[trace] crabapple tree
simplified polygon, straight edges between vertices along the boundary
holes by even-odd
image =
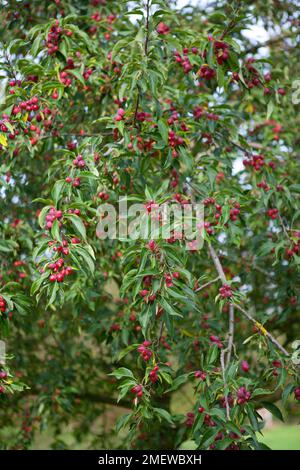
[[[300,233],[299,134],[299,1],[200,1],[188,6],[174,0],[52,0],[1,0],[0,64],[1,74],[0,155],[0,337],[7,348],[0,365],[0,447],[10,449],[28,449],[42,430],[49,429],[52,448],[72,448],[83,442],[89,448],[177,449],[187,439],[198,449],[264,449],[258,435],[264,424],[258,410],[265,407],[280,420],[289,412],[299,413],[300,385],[298,374]],[[179,208],[203,204],[202,247],[173,228],[168,237],[100,237],[97,228],[108,204],[117,210],[119,200],[126,197],[129,203],[140,203],[145,210],[143,222],[146,226],[163,204]],[[256,41],[257,24],[267,34],[264,44]],[[65,426],[72,430],[72,445],[64,441]]]

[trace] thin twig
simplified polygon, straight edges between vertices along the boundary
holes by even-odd
[[[227,352],[226,363],[226,367],[228,367],[230,363],[233,346],[234,334],[234,320],[235,322],[234,313],[234,307],[231,303],[230,305],[229,308],[229,321],[228,340]]]
[[[214,279],[209,281],[198,288],[194,291],[195,293],[199,292],[204,289],[216,282],[220,279],[220,276],[219,276]]]
[[[228,344],[226,349],[227,355],[226,365],[228,366],[230,362],[231,355],[233,346],[234,328],[234,308],[230,304],[229,309],[229,319],[228,340]],[[209,249],[211,257],[215,265],[217,271],[222,282],[222,284],[226,284],[226,277],[222,266],[219,258],[214,249],[212,245],[209,244]]]
[[[211,244],[208,244],[211,257],[215,265],[216,269],[223,284],[226,284],[226,277],[220,261],[220,260],[213,247]]]
[[[272,37],[265,42],[264,43],[260,43],[256,45],[250,47],[244,51],[246,54],[251,53],[255,53],[259,49],[263,47],[268,47],[274,45],[275,45],[286,39],[290,39],[294,36],[295,32],[291,32],[290,30],[282,33],[283,34],[275,37]]]
[[[222,372],[224,387],[224,398],[226,410],[226,415],[228,420],[230,420],[230,408],[228,400],[227,389],[226,373],[225,362],[225,356],[226,350],[222,350],[221,352],[220,359]]]
[[[245,310],[238,304],[233,304],[235,308],[239,310],[243,315],[257,327],[258,327],[263,334],[286,356],[290,356],[286,349],[279,343],[273,335],[269,332],[257,321],[252,317],[250,313]]]
[[[160,344],[162,336],[163,336],[163,332],[164,322],[165,321],[161,320],[160,329],[159,331],[158,344]]]
[[[147,0],[145,5],[146,11],[146,22],[145,27],[146,33],[144,47],[144,51],[146,58],[148,54],[149,34],[149,27],[150,7],[150,0]],[[140,102],[140,100],[141,92],[139,86],[137,86],[137,96],[133,121],[134,128],[136,125],[137,116]]]
[[[285,235],[291,243],[291,239],[288,233],[285,225],[282,218],[281,214],[278,211],[278,218],[283,231]]]
[[[148,52],[149,34],[149,26],[150,8],[150,0],[147,0],[146,3],[146,26],[145,24],[146,30],[146,35],[144,47],[145,54],[147,57]]]
[[[232,303],[233,306],[237,309],[250,321],[257,327],[258,327],[263,334],[282,352],[287,356],[289,356],[289,354],[285,348],[275,339],[273,335],[266,330],[258,321],[253,318],[251,314],[245,310],[238,304]],[[209,250],[217,271],[221,279],[223,284],[226,283],[226,278],[220,260],[213,247],[209,243]]]

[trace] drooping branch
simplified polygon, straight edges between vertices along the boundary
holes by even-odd
[[[286,349],[279,343],[273,335],[269,332],[257,321],[252,317],[250,313],[245,310],[238,304],[234,304],[234,307],[237,309],[250,321],[271,341],[284,355],[288,357],[290,356]]]
[[[285,348],[278,342],[274,336],[263,327],[258,321],[253,318],[251,314],[245,310],[238,304],[232,303],[231,305],[235,307],[238,310],[251,322],[278,348],[284,355],[289,356],[289,354]],[[224,271],[221,264],[220,260],[213,247],[209,243],[209,249],[211,257],[215,265],[217,271],[223,284],[227,283]],[[234,322],[234,317],[233,320]]]
[[[247,49],[246,49],[245,53],[248,54],[252,53],[252,54],[257,52],[260,48],[273,46],[279,44],[286,39],[290,39],[298,33],[290,31],[285,31],[280,35],[273,37],[272,37],[263,43],[260,43],[252,46]]]

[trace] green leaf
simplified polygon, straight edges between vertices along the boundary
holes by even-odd
[[[136,343],[128,346],[119,353],[117,361],[119,361],[118,362],[130,352],[133,350],[136,350],[139,345],[140,344]]]
[[[159,131],[161,136],[165,143],[168,143],[168,128],[164,121],[160,120],[159,120],[157,124],[158,125],[158,129]]]
[[[271,414],[275,416],[275,417],[283,422],[284,422],[284,419],[282,414],[279,408],[273,403],[265,402],[261,402],[262,406],[268,410]]]
[[[48,206],[43,207],[39,214],[38,219],[38,220],[40,227],[44,229],[45,227],[45,220],[47,213],[48,213],[51,206],[50,205],[46,205]]]
[[[89,252],[86,251],[85,248],[75,245],[74,250],[75,253],[80,255],[83,259],[89,270],[93,275],[95,270],[95,265],[93,260],[89,253]]]
[[[48,306],[54,303],[55,299],[56,299],[57,293],[59,289],[59,285],[56,281],[51,287],[51,295],[49,301],[47,305]]]
[[[293,383],[288,383],[290,384],[287,384],[283,391],[281,399],[282,401],[283,406],[285,406],[287,400],[289,395],[291,394],[294,388],[295,387]]]
[[[57,180],[52,190],[51,195],[56,206],[60,198],[62,192],[65,185],[65,181],[63,180]]]
[[[62,241],[61,239],[59,223],[57,219],[56,218],[53,222],[51,229],[51,234],[54,240],[56,240],[60,242]]]
[[[116,425],[116,431],[117,433],[128,424],[132,416],[132,413],[127,413],[129,414],[125,414],[118,419]]]
[[[267,114],[266,119],[268,120],[271,116],[274,110],[274,103],[273,101],[269,101],[268,105],[267,106]]]
[[[172,418],[170,414],[167,410],[160,408],[153,408],[155,414],[156,414],[161,417],[168,422],[168,423],[173,424],[173,422]]]
[[[124,367],[122,367],[115,370],[115,371],[108,375],[111,375],[117,378],[117,380],[121,379],[125,377],[128,377],[134,379],[134,375],[133,375],[132,371]]]
[[[252,393],[252,398],[256,397],[257,396],[262,395],[273,394],[274,392],[274,391],[266,389],[258,388],[256,388]]]
[[[176,390],[187,381],[188,377],[188,374],[183,374],[174,379],[172,386],[168,389],[165,393]]]
[[[31,49],[31,53],[33,57],[36,57],[39,51],[41,44],[43,40],[43,39],[42,35],[37,35],[34,41],[33,42]]]
[[[86,229],[80,217],[74,214],[66,214],[64,217],[64,218],[69,219],[77,232],[85,241],[86,239]]]

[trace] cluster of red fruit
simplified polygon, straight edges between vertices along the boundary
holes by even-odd
[[[268,218],[269,217],[274,220],[276,220],[278,217],[279,212],[277,208],[272,208],[267,211]]]
[[[151,341],[145,340],[137,349],[140,354],[141,358],[146,362],[151,358],[153,354],[150,348],[148,347],[152,345]]]
[[[203,107],[201,106],[196,106],[193,110],[193,114],[195,119],[197,120],[203,117],[204,117],[209,120],[213,121],[217,121],[219,118],[219,116],[217,114],[209,112]]]
[[[108,200],[110,196],[109,195],[109,194],[103,191],[101,191],[98,193],[98,197],[103,200]]]
[[[191,71],[193,67],[186,53],[185,52],[183,58],[178,51],[175,51],[174,55],[175,61],[181,65],[185,74],[187,74]]]
[[[156,29],[157,33],[161,35],[167,35],[170,31],[170,27],[165,24],[166,23],[161,22],[157,25]]]
[[[279,370],[282,366],[281,362],[278,360],[273,360],[272,363],[273,367],[274,365],[273,376],[275,376],[275,377],[279,375],[278,368]]]
[[[244,359],[241,363],[241,367],[244,372],[247,373],[249,372],[250,368],[249,363],[245,360]]]
[[[262,155],[254,155],[250,158],[246,158],[243,160],[243,164],[247,167],[248,166],[252,166],[256,172],[260,171],[261,169],[265,164],[264,156]]]
[[[194,374],[195,378],[200,378],[202,380],[206,380],[206,375],[203,371],[197,370]]]
[[[253,66],[253,64],[255,61],[255,59],[253,58],[248,58],[246,62],[246,68],[248,71],[251,77],[250,81],[246,79],[246,83],[249,89],[251,89],[260,85],[261,83],[261,79],[260,79],[258,70]],[[269,77],[267,75],[267,80],[265,81],[269,81]],[[268,94],[268,92],[265,92],[265,94]]]
[[[56,220],[60,221],[61,217],[62,219],[63,214],[61,210],[57,210],[53,207],[51,207],[49,211],[49,214],[46,215],[46,229],[51,229],[54,221]],[[62,223],[60,222],[59,222],[60,224]]]
[[[113,73],[117,75],[121,74],[123,65],[122,63],[118,63],[118,62],[112,59],[112,54],[110,51],[107,55],[107,60],[109,61],[109,65],[105,66],[104,69],[106,71],[110,71],[108,70],[112,69]],[[121,101],[119,100],[115,100],[115,103],[120,105],[121,103]],[[102,77],[107,79],[107,75],[103,74]],[[124,98],[123,101],[126,101],[126,98]]]
[[[63,253],[64,255],[68,255],[69,253],[68,242],[67,240],[63,240],[62,244],[51,241],[48,242],[49,247],[52,247],[52,250],[55,252]],[[72,244],[74,243],[78,243],[81,241],[75,237],[71,239]]]
[[[217,345],[219,349],[222,349],[223,348],[223,344],[219,338],[219,337],[214,335],[210,335],[210,340],[212,343]]]
[[[214,229],[213,226],[218,224],[222,214],[222,206],[219,204],[217,204],[214,198],[207,198],[203,200],[204,207],[205,206],[214,206],[214,208],[215,212],[210,214],[214,216],[214,221],[211,222],[205,221],[202,227],[201,223],[198,228],[202,229],[203,226],[205,230],[210,236],[214,233]],[[229,217],[232,222],[235,222],[238,218],[239,213],[240,215],[240,204],[233,201],[229,201],[232,206],[229,213]],[[206,219],[208,218],[207,216]]]
[[[22,111],[29,112],[34,112],[38,111],[40,107],[39,104],[39,99],[36,97],[32,97],[32,98],[26,101],[22,101],[17,105],[14,106],[11,111],[12,115],[16,115],[22,112]],[[9,82],[11,83],[15,82],[13,81],[14,82]]]
[[[140,385],[136,385],[131,389],[131,393],[135,394],[137,398],[138,397],[142,397],[143,395],[143,389],[142,385],[138,384]]]
[[[148,244],[149,249],[154,252],[156,249],[156,244],[154,240],[150,240]]]
[[[271,89],[267,86],[265,86],[266,84],[270,82],[272,77],[270,72],[267,72],[264,76],[264,82],[266,83],[263,83],[259,76],[259,72],[258,71],[253,65],[256,59],[252,58],[248,58],[246,62],[246,67],[251,76],[250,80],[245,79],[245,81],[249,89],[253,89],[254,87],[258,87],[263,84],[264,88],[264,93],[265,95],[269,95],[271,93]],[[280,87],[276,90],[278,94],[284,96],[286,93],[284,89]]]
[[[194,423],[195,416],[193,412],[189,412],[186,414],[186,418],[185,425],[188,427],[192,427]]]
[[[146,303],[153,302],[156,298],[156,294],[154,293],[150,295],[149,296],[149,291],[146,289],[142,289],[139,293],[142,298],[143,298]]]
[[[237,403],[239,404],[243,404],[250,400],[251,396],[251,393],[244,387],[240,387],[237,392]]]
[[[136,120],[140,122],[146,122],[144,121],[150,122],[152,118],[151,113],[146,112],[142,111],[136,113]]]
[[[234,399],[231,393],[230,392],[227,396],[227,399],[225,399],[225,396],[222,396],[220,400],[220,404],[222,408],[226,408],[226,401],[229,407],[232,407],[234,404]]]
[[[144,206],[145,208],[149,215],[152,211],[156,211],[159,207],[159,205],[152,200],[148,201],[144,204]]]
[[[6,301],[3,297],[3,296],[0,295],[0,312],[4,313],[6,311],[7,305]]]
[[[299,401],[300,401],[300,386],[297,386],[294,390],[294,395],[296,400]]]
[[[221,65],[229,58],[229,45],[224,42],[220,41],[215,41],[214,44],[214,51],[218,64]]]
[[[15,94],[15,90],[13,88],[17,86],[17,87],[21,87],[22,83],[22,81],[20,80],[12,79],[14,80],[10,80],[8,84],[10,88],[9,93],[10,95],[14,95]]]
[[[49,278],[50,282],[55,282],[55,281],[59,282],[63,282],[65,276],[70,276],[73,272],[73,271],[72,267],[66,266],[68,267],[63,267],[64,263],[64,259],[60,257],[57,261],[48,265],[49,269],[53,271]]]
[[[114,29],[111,24],[114,23],[116,19],[115,15],[111,14],[105,17],[101,17],[100,13],[96,11],[91,17],[94,21],[99,22],[101,22],[101,25],[105,25],[103,24],[106,23],[105,27],[106,33],[105,31],[104,38],[107,40],[109,40]],[[90,35],[95,35],[98,30],[97,26],[95,24],[90,26],[89,30],[88,30]],[[101,0],[101,4],[106,4],[105,0]]]
[[[117,111],[117,113],[115,117],[114,116],[114,120],[118,122],[118,121],[122,121],[124,119],[125,111],[123,108],[119,108]]]
[[[179,115],[176,109],[171,100],[166,101],[169,103],[170,107],[171,115],[167,120],[167,122],[170,126],[179,121]]]
[[[50,29],[50,30],[47,37],[46,44],[48,50],[48,54],[51,55],[55,54],[58,50],[58,46],[62,36],[64,35],[68,36],[72,36],[72,31],[66,30],[62,30],[64,29],[59,26],[59,22],[57,19],[55,22]]]
[[[165,336],[161,336],[160,341],[160,343],[165,349],[170,350],[171,350],[171,346],[170,345],[167,341]]]
[[[170,130],[168,134],[168,139],[169,145],[173,148],[180,146],[184,144],[183,138],[181,136],[177,136],[173,130]],[[178,153],[174,150],[173,149],[172,155],[175,159],[178,155]]]
[[[84,168],[86,164],[86,163],[82,155],[79,154],[74,160],[73,158],[73,165],[78,168]]]
[[[212,68],[207,64],[202,64],[198,72],[198,76],[201,78],[204,78],[205,80],[209,80],[213,79],[216,75],[216,73],[214,69]]]
[[[177,187],[179,183],[179,175],[176,169],[174,169],[176,168],[172,169],[171,174],[170,186],[173,188]]]
[[[257,182],[257,187],[261,189],[262,189],[267,192],[271,189],[269,185],[266,183],[267,182],[263,180],[261,181],[258,183]]]
[[[286,255],[289,259],[290,258],[295,254],[297,255],[300,251],[300,232],[296,232],[292,235],[296,238],[297,238],[297,242],[293,242],[293,244],[291,248],[287,248],[286,251]]]
[[[80,187],[81,181],[80,177],[76,177],[73,179],[69,176],[67,177],[66,177],[65,181],[68,183],[72,183],[73,188],[74,187],[78,187],[76,188]]]
[[[7,372],[3,370],[0,370],[0,380],[5,380],[7,377]],[[5,389],[1,384],[0,386],[0,394],[4,394],[5,393]],[[1,312],[1,308],[0,310]]]
[[[47,107],[40,109],[39,101],[37,97],[34,97],[26,101],[22,101],[17,104],[12,108],[11,115],[16,116],[24,111],[26,113],[26,118],[22,124],[21,131],[26,135],[33,131],[36,135],[31,137],[30,140],[31,145],[36,145],[37,141],[37,136],[39,136],[42,130],[32,123],[34,119],[38,122],[43,121],[43,128],[45,132],[52,128],[53,121],[48,117],[55,114]],[[9,132],[4,122],[13,122],[7,115],[3,115],[4,123],[3,122],[2,132]],[[15,129],[13,133],[9,133],[9,139],[14,140],[16,136],[20,133],[19,129]],[[19,81],[13,80],[9,82],[11,87],[15,86]],[[57,128],[53,131],[53,135],[60,135]],[[12,88],[9,94],[14,94],[15,92]],[[57,127],[63,127],[63,124],[60,123]],[[15,154],[18,154],[18,149],[15,149]]]
[[[142,152],[151,152],[153,148],[153,146],[156,142],[153,139],[145,140],[140,136],[137,136],[136,141],[137,139],[137,143],[136,145],[139,151]],[[134,137],[132,134],[130,137],[131,142],[128,143],[127,147],[130,151],[134,150],[133,139],[134,141]],[[150,154],[151,157],[154,157],[158,155],[158,151],[155,151]]]
[[[166,287],[172,287],[173,285],[173,279],[179,279],[180,277],[180,276],[179,272],[176,272],[176,271],[171,274],[166,273],[164,274]]]
[[[6,371],[2,370],[0,372],[0,380],[4,380],[6,379],[8,374],[7,373]]]
[[[220,296],[224,299],[232,297],[232,291],[231,287],[227,284],[224,284],[221,288],[220,286],[219,292]]]
[[[234,207],[230,209],[230,220],[232,221],[236,221],[238,218],[239,213],[240,215],[240,204],[238,203],[234,203]]]
[[[150,381],[154,383],[156,383],[159,379],[157,373],[159,369],[160,368],[156,365],[153,369],[149,374]]]

